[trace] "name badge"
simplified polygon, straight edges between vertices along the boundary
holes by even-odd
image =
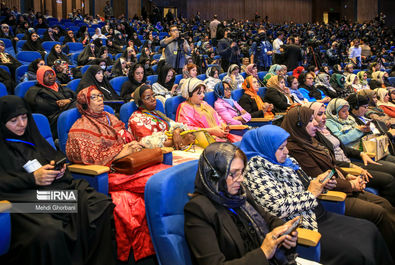
[[[267,48],[264,48],[264,52],[267,53]]]
[[[42,167],[42,166],[38,160],[36,159],[32,160],[29,160],[23,167],[26,171],[28,173],[32,173]]]
[[[173,53],[174,55],[178,55],[176,54],[179,52],[175,51]]]

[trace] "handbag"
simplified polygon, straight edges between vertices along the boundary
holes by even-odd
[[[389,140],[387,136],[383,135],[379,136],[371,134],[366,136],[362,137],[362,143],[364,152],[370,153],[374,153],[375,155],[375,161],[377,161],[381,159],[389,154]]]
[[[203,130],[197,130],[199,131],[195,131],[194,134],[196,138],[195,142],[196,144],[197,145],[203,148],[205,148],[212,143],[216,142],[215,138],[209,133],[207,131]]]
[[[136,173],[144,169],[153,165],[161,163],[163,160],[163,154],[161,148],[155,148],[153,149],[144,149],[138,152],[136,152],[120,158],[112,162],[111,167],[112,171],[119,173],[131,175]]]

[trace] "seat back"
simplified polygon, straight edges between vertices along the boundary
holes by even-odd
[[[28,65],[23,65],[19,66],[16,70],[15,77],[16,78],[16,82],[19,82],[20,80],[27,71],[28,69]]]
[[[72,53],[71,57],[71,61],[73,65],[78,65],[78,57],[80,53],[81,52],[74,52],[76,53]]]
[[[219,79],[223,80],[223,78],[228,74],[226,72],[224,73],[219,74]]]
[[[83,75],[88,69],[91,65],[83,65],[85,66],[81,67],[81,74]]]
[[[68,137],[68,134],[71,128],[75,121],[81,117],[81,115],[76,107],[68,110],[61,113],[58,119],[57,126],[58,135],[59,139],[59,144],[60,150],[64,153],[66,153],[66,145]],[[104,110],[112,114],[114,114],[114,110],[110,107],[106,105],[105,104],[104,109]]]
[[[55,46],[57,44],[61,45],[61,43],[56,41],[46,41],[42,42],[42,47],[49,53],[53,46]]]
[[[74,53],[81,52],[84,48],[83,44],[78,42],[72,43],[74,42],[68,42],[66,43],[69,48],[69,52],[72,53]]]
[[[10,74],[11,74],[9,69],[8,66],[4,65],[0,65],[0,68],[6,71]]]
[[[120,118],[122,122],[124,122],[126,128],[128,128],[128,121],[133,112],[137,110],[137,106],[134,101],[130,101],[132,102],[128,102],[122,105],[120,109]],[[155,110],[157,110],[163,113],[164,113],[164,110],[162,102],[160,100],[156,99],[156,106]]]
[[[243,76],[244,80],[247,76],[246,72],[239,73],[241,74],[239,75]]]
[[[16,47],[17,52],[18,54],[21,50],[24,44],[24,42],[25,44],[27,40],[19,40],[18,42],[17,40]]]
[[[158,78],[158,75],[150,75],[149,77],[148,75],[146,79],[147,83],[147,84],[152,85],[157,82]]]
[[[30,87],[34,86],[36,83],[36,81],[32,80],[34,81],[25,81],[18,84],[15,88],[15,95],[16,95],[23,98]]]
[[[81,80],[82,79],[74,79],[70,81],[67,85],[67,87],[74,91],[74,92],[76,91]]]
[[[268,73],[265,71],[261,71],[263,72],[258,72],[258,78],[261,80],[263,80],[265,75]]]
[[[205,93],[204,101],[206,102],[214,108],[215,98],[215,96],[214,91],[209,92]]]
[[[7,89],[3,83],[0,83],[0,97],[8,95]]]
[[[186,99],[181,96],[176,96],[174,97],[168,98],[165,103],[165,112],[166,116],[172,120],[175,120],[176,118],[177,111],[178,107],[181,103],[185,101],[185,100]]]
[[[179,84],[180,80],[183,78],[182,74],[179,74],[175,76],[175,80],[174,84]]]
[[[129,79],[128,78],[127,76],[118,76],[120,77],[116,77],[110,80],[109,82],[114,89],[117,93],[119,95],[120,95],[122,86],[124,82],[125,82]]]
[[[193,193],[194,189],[194,183],[197,170],[198,160],[193,160],[164,170],[152,176],[147,182],[145,188],[145,197],[147,221],[153,243],[159,264],[164,265],[192,265],[188,246],[184,234],[184,206],[189,200],[188,193]]]
[[[266,90],[268,88],[264,87],[260,87],[258,93],[257,93],[259,96],[263,98],[265,96]]]
[[[231,93],[231,96],[233,100],[238,101],[239,101],[241,97],[244,93],[244,90],[242,89],[235,89],[237,90],[233,90]]]
[[[27,64],[29,64],[35,60],[41,58],[42,58],[40,53],[36,51],[21,51],[17,53],[16,58],[18,60],[23,64],[29,65]]]
[[[56,149],[56,148],[51,131],[50,126],[48,119],[44,115],[36,113],[32,113],[33,117],[41,135],[43,136],[54,149]]]
[[[202,81],[204,81],[206,78],[206,74],[201,74],[197,76],[198,79]]]

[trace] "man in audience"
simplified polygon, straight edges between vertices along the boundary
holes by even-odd
[[[277,38],[273,41],[273,50],[274,56],[273,60],[275,64],[276,63],[279,61],[279,54],[281,53],[280,49],[283,44],[284,32],[279,31],[278,34]]]
[[[212,39],[212,43],[215,47],[217,42],[216,37],[217,28],[220,23],[219,19],[218,21],[218,16],[216,14],[213,16],[213,20],[210,23],[210,27],[209,25],[210,31],[210,38]]]
[[[297,45],[295,45],[295,37],[289,37],[288,40],[287,44],[282,46],[283,50],[284,50],[283,55],[283,64],[287,66],[288,71],[292,71],[297,67],[299,66],[299,62],[303,59],[302,56],[301,48]]]
[[[274,53],[272,51],[273,47],[267,39],[266,33],[264,28],[260,27],[258,31],[258,33],[251,47],[250,52],[251,55],[250,60],[252,64],[256,64],[258,68],[258,71],[261,71],[268,70],[272,62],[272,57],[270,56]]]

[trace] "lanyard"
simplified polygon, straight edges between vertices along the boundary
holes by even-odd
[[[111,124],[110,119],[108,115],[106,115],[106,117],[108,121],[108,125],[111,126]]]
[[[230,211],[236,215],[238,215],[235,210],[231,209],[233,208],[228,208]]]
[[[160,120],[164,122],[168,125],[168,128],[170,128],[170,126],[169,122],[168,122],[162,118],[158,115],[156,115],[150,112],[142,110],[144,111],[141,111],[149,116],[153,117]]]
[[[4,140],[11,142],[13,142],[24,143],[32,146],[35,147],[35,143],[34,145],[33,143],[22,140],[9,138],[7,138]]]

